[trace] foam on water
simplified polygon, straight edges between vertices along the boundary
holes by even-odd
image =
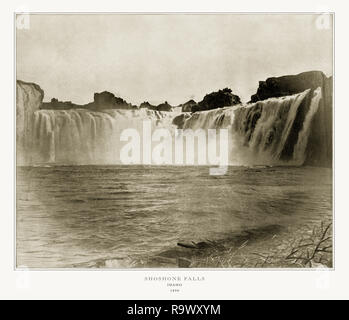
[[[255,164],[278,165],[285,163],[301,165],[304,161],[313,118],[317,111],[321,97],[321,87],[312,93],[308,90],[291,96],[270,99],[252,104],[242,105],[194,113],[184,121],[183,128],[195,130],[202,129],[229,129],[229,163],[233,165],[251,165]],[[28,164],[47,163],[86,164],[120,164],[120,150],[126,143],[119,140],[124,129],[135,128],[142,136],[144,120],[150,121],[152,130],[159,128],[167,128],[174,138],[176,126],[172,124],[172,120],[180,113],[176,112],[161,112],[144,109],[134,110],[106,110],[99,112],[80,109],[63,111],[43,110],[34,112],[28,148],[30,154]],[[153,150],[157,144],[152,144]]]

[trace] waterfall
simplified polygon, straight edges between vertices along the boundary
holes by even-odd
[[[321,98],[321,88],[317,88],[311,97],[311,90],[309,89],[298,94],[277,98],[272,98],[251,104],[237,106],[196,113],[184,122],[183,127],[193,129],[202,128],[206,129],[211,128],[225,128],[229,130],[229,156],[230,164],[235,165],[293,165],[291,164],[302,165],[306,157],[306,150],[308,139],[312,126],[312,120],[318,109]]]
[[[278,98],[273,98],[255,103],[248,107],[237,110],[236,122],[234,124],[235,133],[239,135],[243,145],[248,148],[249,152],[247,162],[254,164],[282,164],[285,157],[284,155],[289,146],[291,134],[297,134],[295,124],[300,107],[311,90],[307,90],[302,93],[290,96]],[[288,155],[288,160],[292,160],[292,155]]]
[[[182,128],[195,130],[228,129],[229,163],[233,165],[302,165],[306,160],[309,137],[318,131],[312,131],[314,120],[320,111],[319,106],[322,100],[322,89],[308,90],[297,94],[246,104],[187,114],[183,118]],[[34,110],[27,113],[26,122],[22,121],[22,113],[18,118],[25,127],[17,128],[17,132],[25,134],[25,140],[19,136],[18,140],[21,144],[21,148],[16,150],[26,150],[26,164],[40,164],[44,163],[65,164],[120,164],[120,149],[126,144],[119,139],[124,129],[133,128],[142,133],[144,120],[151,122],[151,129],[160,128],[169,129],[174,138],[176,126],[173,122],[174,118],[182,113],[178,112],[162,112],[143,109],[125,110],[115,109],[111,110],[93,111],[84,109],[68,110]],[[21,109],[25,110],[25,100]],[[219,132],[217,136],[213,134],[214,139],[218,138]],[[23,140],[27,146],[22,147]],[[213,142],[207,141],[208,145]]]
[[[107,110],[99,112],[78,109],[76,110],[64,110],[60,111],[46,110],[41,110],[34,112],[31,139],[32,150],[31,157],[31,163],[52,163],[85,164],[116,164],[120,163],[119,154],[121,146],[120,137],[122,130],[129,128],[134,128],[142,132],[143,121],[147,120],[151,121],[152,128],[159,127],[173,127],[171,123],[174,114],[166,112],[151,111],[146,109],[132,110]]]
[[[320,87],[314,91],[313,97],[308,112],[305,118],[302,130],[300,131],[297,143],[295,146],[294,151],[293,158],[297,164],[304,164],[306,156],[306,151],[308,140],[311,130],[311,126],[313,119],[319,108],[320,100],[322,97],[322,93]]]

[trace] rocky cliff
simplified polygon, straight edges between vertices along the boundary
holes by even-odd
[[[178,107],[180,107],[182,112],[192,112],[192,107],[196,105],[197,105],[197,101],[196,103],[195,101],[191,99],[191,100],[188,101],[184,103],[179,105]]]
[[[39,110],[42,104],[43,99],[44,95],[44,91],[37,84],[24,82],[24,81],[17,80],[16,89],[16,130],[17,164],[19,165],[27,163],[29,160],[27,159],[30,153],[29,150],[32,147],[30,138],[33,124],[33,116],[35,111]]]
[[[114,94],[107,91],[104,91],[100,93],[94,93],[94,97],[93,101],[87,104],[81,105],[76,104],[69,101],[60,101],[56,98],[52,98],[50,102],[45,102],[41,104],[41,109],[46,110],[64,110],[79,109],[96,110],[94,111],[113,109],[129,109],[129,110],[137,108],[123,99],[114,95]]]
[[[193,105],[191,108],[192,112],[212,110],[212,109],[221,108],[227,106],[231,106],[236,105],[241,103],[239,96],[232,94],[232,90],[228,88],[224,88],[224,89],[205,95],[202,101],[200,101],[197,105]]]
[[[192,111],[203,111],[178,113],[179,109],[172,111],[172,107],[166,102],[157,106],[146,103],[141,104],[140,108],[129,107],[133,110],[114,110],[121,106],[127,109],[130,105],[124,100],[106,92],[96,94],[93,102],[82,108],[70,102],[63,102],[53,99],[49,105],[54,107],[47,111],[42,101],[45,93],[38,85],[17,80],[17,111],[16,115],[17,127],[17,161],[18,165],[47,162],[74,163],[82,164],[115,163],[119,160],[120,134],[123,128],[137,127],[140,131],[144,120],[150,120],[154,127],[161,126],[173,131],[175,127],[182,129],[228,129],[230,133],[230,164],[256,164],[332,166],[332,78],[327,78],[322,72],[307,72],[299,75],[272,78],[262,81],[254,97],[255,102],[240,105],[240,99],[232,93],[230,89],[225,89],[206,95],[202,101],[197,104],[193,101],[188,101],[187,106],[194,103]]]
[[[307,165],[332,166],[332,129],[333,117],[332,94],[333,90],[332,77],[327,77],[322,71],[310,71],[294,75],[290,75],[279,77],[271,77],[264,81],[260,81],[256,94],[251,96],[251,102],[256,102],[275,97],[281,97],[296,94],[304,91],[310,88],[311,94],[316,88],[321,88],[321,97],[318,108],[311,121],[311,129],[309,133],[305,164]],[[306,120],[306,116],[309,110],[310,104],[305,102],[303,107],[299,108],[295,120],[293,132],[289,138],[288,143],[289,147],[283,156],[287,157],[287,153],[293,152],[293,147],[298,137],[297,133]],[[255,122],[258,116],[258,112],[253,115],[251,122]]]
[[[264,81],[260,81],[257,91],[254,95],[251,96],[251,103],[274,97],[280,97],[294,94],[302,92],[308,89],[312,89],[313,90],[319,87],[323,87],[328,85],[326,83],[332,82],[332,78],[327,78],[322,71],[309,71],[308,72],[304,72],[297,75],[289,75],[278,77],[270,77]]]

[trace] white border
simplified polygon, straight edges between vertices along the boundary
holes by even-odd
[[[3,209],[0,215],[0,298],[61,298],[70,299],[74,298],[101,299],[222,299],[295,298],[299,299],[316,298],[341,298],[347,296],[346,287],[349,283],[347,272],[349,264],[346,256],[347,230],[349,219],[347,214],[344,189],[338,188],[345,185],[345,169],[348,162],[345,156],[346,132],[340,133],[338,131],[345,128],[349,118],[345,116],[347,109],[344,96],[346,91],[344,87],[347,81],[344,71],[348,69],[347,60],[346,29],[348,31],[345,2],[332,1],[320,6],[317,1],[295,1],[291,4],[276,1],[234,2],[224,1],[212,3],[208,1],[192,2],[180,1],[168,3],[153,1],[114,3],[100,1],[93,3],[64,1],[50,3],[40,0],[27,4],[17,1],[1,5],[1,33],[3,44],[1,54],[2,74],[1,78],[2,96],[1,137],[2,141],[1,176],[1,190]],[[336,109],[336,147],[340,146],[344,152],[336,150],[336,272],[280,271],[261,272],[256,270],[246,271],[164,271],[89,271],[37,271],[33,272],[13,271],[14,233],[13,173],[14,153],[14,144],[13,137],[14,127],[12,119],[14,114],[13,105],[13,11],[43,12],[178,12],[299,12],[336,12],[336,106],[341,106]],[[181,294],[171,294],[164,287],[164,283],[144,282],[144,276],[179,275],[205,276],[206,280],[185,286]]]
[[[69,267],[65,268],[44,268],[37,267],[28,269],[22,266],[17,266],[16,257],[17,257],[16,246],[17,241],[16,234],[16,211],[15,209],[14,220],[14,270],[17,271],[27,270],[34,271],[101,271],[101,269],[96,267],[88,268],[73,268]],[[295,271],[315,271],[311,267],[299,269],[293,268],[283,268],[279,267],[267,268],[240,268],[236,267],[232,268],[226,267],[228,268],[220,268],[220,271]],[[180,270],[189,270],[186,268],[158,268],[154,267],[152,268],[140,268],[136,269],[124,268],[112,268],[104,269],[104,271],[130,271],[141,270],[145,272],[148,271],[165,271],[169,273]],[[127,12],[118,13],[112,12],[92,12],[88,13],[84,12],[66,12],[61,14],[87,15],[85,14],[94,15],[104,14],[115,15],[142,15],[146,14],[153,15],[153,12],[139,13],[135,12],[131,13]],[[160,15],[181,14],[191,14],[200,15],[204,14],[208,15],[213,14],[228,14],[230,15],[235,14],[239,15],[243,14],[248,15],[252,13],[235,13],[231,12],[221,13],[215,13],[212,12],[208,13],[155,13]],[[14,12],[14,53],[17,54],[16,47],[16,17],[19,12]],[[191,268],[190,271],[216,271],[218,268]],[[58,12],[43,12],[39,13],[35,12],[31,12],[27,14],[29,16],[33,14],[40,15],[56,15]],[[283,14],[287,15],[291,14],[295,15],[304,14],[317,14],[313,12],[299,13],[282,13],[275,12],[267,14]],[[14,81],[14,117],[15,119],[16,81]],[[335,252],[333,252],[333,267],[326,270],[331,271],[335,270]],[[16,167],[14,168],[15,182],[17,173]],[[14,75],[16,75],[16,63],[14,63]],[[335,237],[333,237],[333,247],[335,247]],[[16,183],[14,189],[14,193],[16,196]],[[334,211],[333,209],[332,217],[334,222]],[[263,15],[263,13],[254,13],[252,14]],[[332,229],[334,236],[334,225],[332,225]],[[14,130],[14,136],[16,136],[16,130]],[[334,13],[330,13],[333,17],[334,20]],[[15,142],[15,151],[16,149],[16,140]],[[14,206],[16,206],[16,197],[15,202]],[[16,123],[14,125],[16,129]],[[15,158],[16,156],[16,150],[15,152]],[[14,163],[16,164],[16,158]],[[334,36],[333,41],[334,43]]]

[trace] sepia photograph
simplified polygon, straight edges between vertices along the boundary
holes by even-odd
[[[334,269],[333,186],[333,76],[334,14],[327,13],[15,13],[15,80],[15,268],[35,270],[207,269],[236,270],[271,269]]]

